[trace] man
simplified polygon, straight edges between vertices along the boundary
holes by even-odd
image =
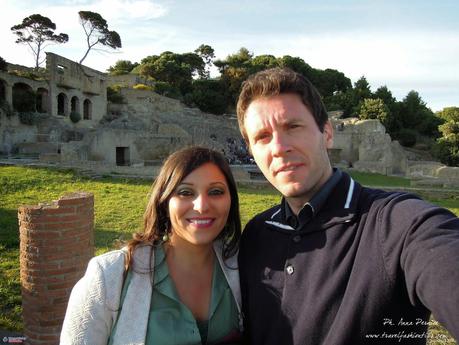
[[[307,79],[290,70],[277,68],[257,73],[244,82],[237,107],[240,129],[256,162],[268,181],[283,194],[282,203],[254,217],[247,225],[241,240],[239,261],[245,329],[250,344],[393,344],[398,343],[425,344],[431,311],[455,338],[459,338],[459,220],[449,211],[429,204],[412,195],[401,193],[391,193],[363,187],[345,173],[331,167],[327,152],[333,142],[333,130],[319,94]]]

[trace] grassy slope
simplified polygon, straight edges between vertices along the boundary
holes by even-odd
[[[95,199],[95,235],[96,253],[99,254],[109,250],[120,240],[129,239],[132,233],[141,229],[142,214],[146,204],[151,183],[146,181],[105,179],[95,180],[79,177],[70,171],[61,171],[46,169],[35,169],[20,167],[0,167],[0,328],[20,331],[22,327],[20,297],[17,211],[18,205],[33,204],[54,200],[66,192],[71,192],[80,190],[94,193]],[[242,223],[244,224],[255,214],[279,202],[279,194],[269,189],[261,189],[239,188]],[[355,179],[366,185],[409,187],[409,180],[372,174],[352,173]],[[459,200],[451,199],[447,200],[432,200],[437,204],[449,208],[459,216]],[[434,332],[441,337],[447,333],[439,326],[434,328]]]

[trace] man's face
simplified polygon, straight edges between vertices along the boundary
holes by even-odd
[[[275,96],[257,99],[251,102],[247,110],[244,123],[251,151],[257,164],[269,182],[283,194],[290,202],[295,200],[302,204],[306,203],[331,175],[332,171],[328,156],[327,149],[332,147],[333,141],[333,133],[331,124],[327,120],[322,133],[319,129],[309,109],[303,104],[299,95],[295,94],[282,94]]]

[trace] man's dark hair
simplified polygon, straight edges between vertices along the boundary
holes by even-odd
[[[302,75],[288,68],[274,68],[265,70],[252,75],[242,84],[242,88],[237,103],[237,113],[240,130],[247,144],[249,143],[244,123],[246,112],[251,102],[259,98],[268,97],[289,93],[299,95],[303,103],[311,112],[321,132],[323,132],[324,126],[328,119],[328,115],[319,93],[309,80]]]

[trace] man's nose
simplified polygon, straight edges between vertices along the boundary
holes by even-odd
[[[278,156],[290,151],[291,147],[287,137],[284,134],[276,132],[273,135],[271,143],[271,149],[272,153],[274,156]]]

